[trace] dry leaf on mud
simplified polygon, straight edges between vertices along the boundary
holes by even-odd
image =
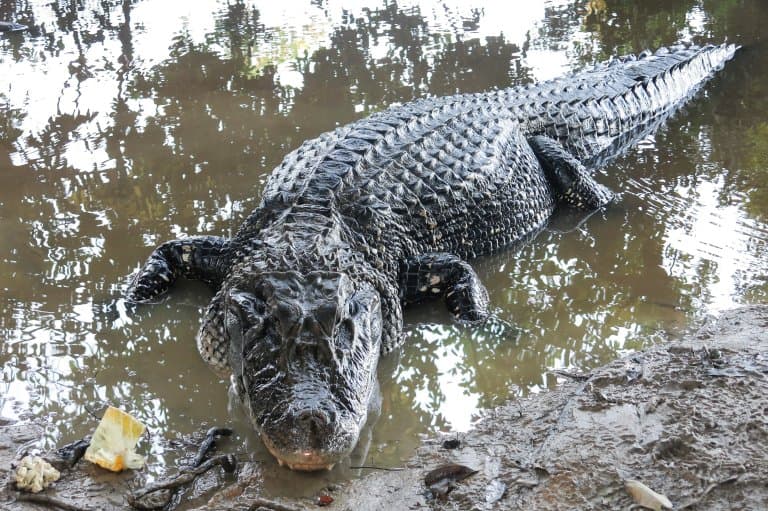
[[[463,480],[478,472],[478,471],[459,464],[445,464],[429,472],[425,477],[425,483],[434,497],[444,497],[455,487],[455,483]]]
[[[333,503],[334,501],[333,497],[330,496],[326,494],[320,494],[316,500],[316,504],[321,507],[327,506]]]
[[[671,509],[673,506],[670,500],[664,495],[657,493],[641,482],[634,480],[626,480],[624,483],[626,491],[631,495],[637,504],[644,507],[655,511],[659,511],[663,508]]]

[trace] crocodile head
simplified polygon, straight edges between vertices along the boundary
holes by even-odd
[[[374,389],[381,340],[382,318],[379,294],[369,283],[354,282],[343,273],[318,271],[305,274],[289,271],[261,273],[250,280],[231,285],[225,296],[224,326],[229,340],[229,357],[236,387],[265,445],[281,464],[293,469],[308,471],[330,468],[354,449],[367,416],[368,405]]]

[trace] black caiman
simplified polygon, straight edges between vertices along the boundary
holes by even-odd
[[[593,179],[593,170],[653,131],[736,53],[734,44],[716,46],[667,48],[614,59],[568,76],[536,84],[483,93],[427,98],[394,107],[318,136],[289,153],[269,177],[261,201],[232,238],[198,236],[166,242],[154,250],[127,290],[128,301],[146,302],[166,292],[178,277],[202,280],[217,290],[206,312],[197,338],[201,356],[217,369],[230,372],[235,387],[268,449],[283,464],[298,471],[330,468],[355,448],[376,383],[376,370],[380,355],[396,350],[403,340],[402,306],[425,299],[442,298],[457,319],[474,323],[488,316],[488,294],[467,260],[497,250],[542,228],[559,202],[594,211],[612,201],[613,193]]]

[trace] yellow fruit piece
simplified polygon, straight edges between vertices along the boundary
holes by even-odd
[[[93,434],[90,445],[84,454],[85,459],[111,471],[118,472],[126,468],[137,469],[143,467],[144,457],[136,453],[134,449],[145,429],[144,425],[132,416],[116,408],[109,406]]]

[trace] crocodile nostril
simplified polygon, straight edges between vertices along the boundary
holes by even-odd
[[[321,410],[314,409],[312,410],[304,410],[298,414],[298,421],[310,432],[316,435],[321,434],[330,424],[330,419],[327,413]]]
[[[299,413],[299,421],[306,426],[321,429],[326,427],[330,421],[328,419],[328,414],[327,414],[321,410],[305,410]]]

